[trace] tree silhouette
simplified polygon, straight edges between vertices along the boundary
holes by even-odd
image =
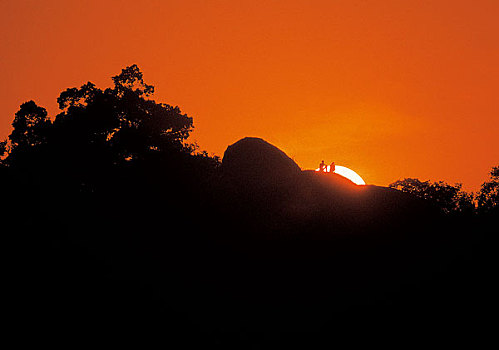
[[[13,130],[9,137],[11,143],[12,151],[14,151],[19,148],[24,149],[37,146],[47,142],[47,131],[51,124],[51,123],[47,116],[47,112],[43,107],[39,107],[34,101],[29,101],[22,104],[19,111],[15,115],[13,123],[12,122]]]
[[[154,90],[153,86],[144,83],[142,74],[136,64],[122,70],[121,74],[113,77],[114,88],[103,90],[98,89],[90,82],[78,88],[68,89],[61,94],[58,99],[59,106],[62,111],[56,118],[54,123],[60,141],[69,143],[74,146],[87,145],[90,149],[96,146],[107,153],[113,155],[113,162],[128,161],[145,157],[153,153],[167,152],[173,150],[189,152],[193,152],[193,146],[184,144],[193,128],[193,122],[191,118],[181,112],[179,108],[162,103],[158,103],[150,98]]]
[[[481,212],[490,212],[499,209],[499,166],[497,166],[492,168],[490,172],[490,180],[483,183],[480,190],[477,195],[478,207]]]
[[[472,212],[474,208],[473,195],[461,190],[462,184],[451,185],[441,181],[437,182],[423,181],[413,178],[404,178],[406,179],[396,181],[390,184],[389,187],[411,194],[423,199],[427,200],[443,210],[445,213],[468,212]]]
[[[154,92],[154,87],[145,83],[143,79],[143,75],[138,66],[134,64],[122,70],[121,74],[112,78],[115,85],[115,92],[119,95],[123,95],[132,92],[140,97],[144,96],[147,97],[151,96]]]
[[[61,112],[55,118],[53,122],[48,118],[46,110],[32,101],[22,104],[14,119],[12,132],[9,137],[9,143],[0,143],[0,152],[7,155],[0,162],[9,168],[12,177],[30,179],[18,184],[25,189],[31,188],[34,196],[39,191],[50,193],[52,200],[71,201],[76,205],[81,205],[82,195],[92,195],[84,200],[94,200],[97,206],[110,201],[108,209],[117,215],[119,206],[127,203],[130,210],[142,210],[139,203],[147,201],[159,207],[159,197],[145,197],[145,193],[164,194],[168,199],[161,205],[173,208],[182,203],[200,186],[208,186],[208,181],[220,163],[218,158],[209,156],[206,152],[197,152],[198,146],[186,141],[194,127],[192,118],[182,113],[178,107],[155,101],[153,97],[154,87],[144,82],[143,75],[136,64],[122,69],[121,73],[111,78],[114,84],[111,88],[101,89],[89,81],[78,88],[69,88],[62,92],[57,100]]]

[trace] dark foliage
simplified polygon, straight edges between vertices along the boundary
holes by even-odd
[[[0,160],[7,152],[7,140],[3,141],[0,141]],[[0,162],[0,166],[2,165]]]
[[[490,180],[483,183],[480,190],[477,195],[478,208],[480,212],[485,213],[497,212],[499,209],[499,166],[493,167],[490,173]]]
[[[442,210],[445,213],[471,213],[474,209],[474,199],[472,194],[466,192],[461,189],[462,185],[460,184],[451,185],[441,181],[432,183],[429,181],[420,181],[419,179],[407,178],[390,184],[389,187],[404,192],[409,193],[418,197],[426,200]]]
[[[9,137],[13,152],[26,151],[33,147],[39,146],[44,144],[47,142],[48,130],[51,124],[49,119],[47,117],[47,113],[45,109],[36,105],[32,100],[21,105],[19,110],[16,114],[12,124],[13,130]]]

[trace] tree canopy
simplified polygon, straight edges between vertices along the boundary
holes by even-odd
[[[406,179],[396,181],[390,184],[389,187],[414,195],[423,199],[427,200],[443,210],[445,213],[462,212],[468,212],[474,209],[473,195],[462,190],[462,185],[460,184],[451,185],[441,181],[437,182],[423,181],[413,178],[404,178]]]
[[[50,127],[51,123],[47,116],[47,112],[44,107],[40,107],[33,101],[29,101],[22,104],[19,111],[15,115],[13,123],[12,122],[13,130],[9,137],[11,144],[12,150],[24,149],[40,145],[47,141],[48,129]]]
[[[199,151],[197,145],[186,142],[193,129],[193,119],[182,112],[179,107],[153,100],[154,87],[146,83],[137,64],[122,69],[120,74],[112,77],[113,86],[102,90],[89,81],[78,88],[67,88],[57,99],[60,111],[52,121],[44,108],[31,101],[22,104],[12,123],[13,129],[8,139],[0,143],[0,166],[10,172],[10,178],[16,179],[18,187],[35,194],[45,190],[55,201],[56,193],[61,201],[70,200],[80,204],[80,193],[92,194],[97,205],[112,200],[116,211],[124,202],[129,204],[128,210],[140,210],[141,201],[148,201],[151,206],[161,207],[158,201],[166,201],[162,206],[173,207],[190,200],[189,196],[201,193],[198,189],[206,185],[220,163],[218,158]],[[144,197],[143,193],[155,193],[158,197]]]
[[[66,129],[65,135],[86,143],[100,145],[110,151],[114,156],[114,161],[128,161],[145,157],[150,153],[165,152],[173,150],[192,152],[192,147],[184,144],[193,128],[193,119],[181,113],[180,109],[163,103],[158,103],[151,99],[154,88],[143,81],[142,73],[135,64],[122,70],[121,74],[113,77],[114,87],[104,90],[97,89],[91,82],[85,84],[79,88],[68,89],[62,93],[58,99],[59,106],[62,111],[56,118],[54,122],[54,128]]]
[[[486,212],[494,211],[499,209],[499,166],[497,166],[492,168],[490,172],[490,179],[482,184],[480,190],[477,195],[477,199],[479,211]]]
[[[143,75],[136,64],[122,69],[121,74],[111,77],[115,86],[102,90],[89,81],[78,88],[69,88],[62,92],[57,100],[61,112],[55,118],[53,122],[48,118],[47,111],[32,100],[22,104],[12,123],[13,129],[7,142],[1,143],[0,152],[8,154],[3,163],[13,165],[22,160],[22,153],[32,153],[34,148],[43,149],[51,154],[64,153],[74,159],[90,154],[98,159],[113,163],[128,162],[147,158],[159,153],[183,152],[191,155],[197,146],[185,142],[193,129],[193,119],[182,112],[179,108],[153,100],[154,87],[144,82]]]

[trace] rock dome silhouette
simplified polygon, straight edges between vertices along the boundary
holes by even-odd
[[[234,180],[244,181],[247,185],[268,186],[278,185],[287,182],[301,173],[300,167],[289,157],[281,150],[260,138],[246,137],[229,146],[225,151],[222,162],[222,170],[225,177]]]

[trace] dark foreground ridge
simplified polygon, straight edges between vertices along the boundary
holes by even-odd
[[[485,326],[484,318],[491,300],[492,259],[485,226],[471,218],[451,220],[425,201],[393,189],[375,186],[357,186],[341,176],[301,170],[297,164],[279,149],[259,138],[245,138],[227,148],[221,166],[212,172],[204,171],[204,163],[185,158],[171,158],[168,166],[125,168],[101,175],[94,191],[73,190],[72,184],[50,181],[35,182],[16,176],[2,179],[10,183],[4,198],[15,198],[4,209],[12,237],[10,261],[15,319],[30,318],[29,332],[47,333],[55,328],[63,336],[124,331],[135,333],[140,329],[163,332],[168,343],[184,348],[192,346],[239,348],[267,345],[274,348],[296,345],[305,349],[317,340],[326,343],[346,337],[355,342],[371,336],[410,339],[408,334],[431,335]]]

